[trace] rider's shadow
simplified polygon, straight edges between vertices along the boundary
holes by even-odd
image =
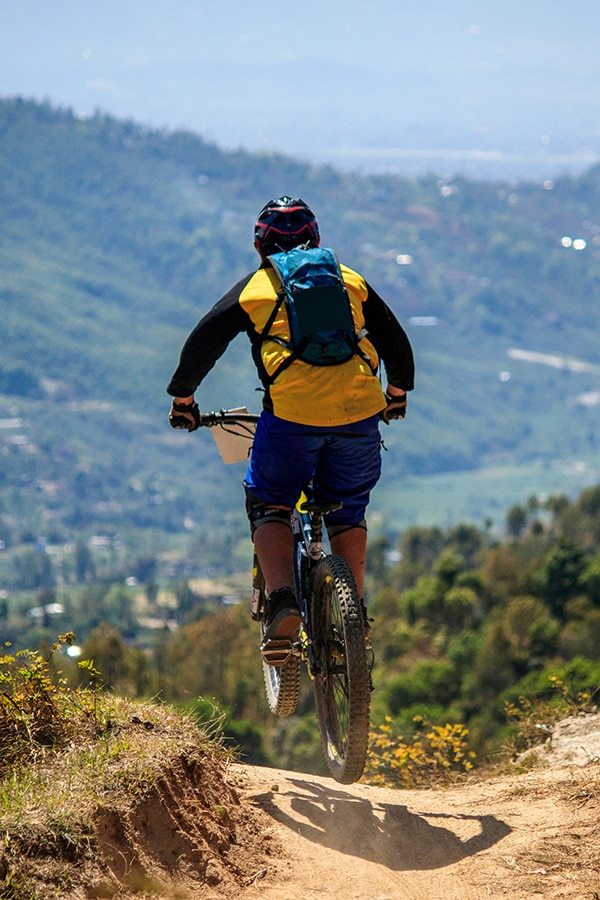
[[[291,828],[304,837],[331,849],[374,862],[394,870],[434,869],[443,867],[488,848],[510,833],[511,829],[507,824],[491,815],[477,816],[410,812],[406,806],[368,801],[338,790],[331,790],[315,783],[290,779],[302,792],[293,797],[290,807],[297,817],[282,810],[272,802],[272,794],[263,794],[260,798],[262,808],[279,822]],[[471,832],[476,825],[478,833],[464,839],[456,832],[465,831],[465,823]],[[430,823],[430,819],[443,819],[444,826]]]

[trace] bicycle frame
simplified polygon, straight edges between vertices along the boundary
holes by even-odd
[[[323,527],[322,515],[324,510],[330,508],[315,506],[306,508],[306,504],[310,504],[308,497],[310,493],[310,485],[302,495],[291,515],[291,523],[294,540],[294,574],[296,595],[300,608],[303,622],[300,651],[304,656],[311,678],[319,672],[314,651],[314,632],[311,614],[312,578],[318,564],[325,554],[322,547]]]

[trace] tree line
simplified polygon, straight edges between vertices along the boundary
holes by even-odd
[[[370,546],[367,582],[370,614],[374,617],[375,666],[372,717],[375,727],[390,719],[399,733],[409,738],[423,720],[439,726],[462,725],[468,729],[469,748],[488,761],[510,737],[511,726],[506,707],[522,696],[543,698],[552,694],[552,679],[560,679],[573,694],[586,690],[592,697],[600,685],[600,486],[587,489],[574,501],[560,495],[541,500],[535,497],[508,510],[506,538],[499,539],[488,529],[462,523],[445,530],[437,527],[407,529],[393,545],[385,535],[375,539]],[[81,652],[101,673],[106,689],[136,697],[157,697],[207,717],[215,707],[225,714],[227,731],[248,759],[321,772],[322,766],[309,682],[304,682],[297,715],[288,720],[271,717],[264,700],[257,627],[249,617],[249,589],[237,604],[199,594],[184,577],[171,583],[169,607],[159,604],[159,588],[152,580],[153,568],[149,560],[143,589],[146,609],[165,620],[148,633],[136,610],[141,589],[118,584],[88,584],[60,620],[37,622],[37,638],[49,642],[57,621],[83,625]],[[74,661],[63,660],[67,670],[77,679]],[[51,593],[40,598],[40,607],[48,607]],[[87,624],[80,619],[87,609]]]

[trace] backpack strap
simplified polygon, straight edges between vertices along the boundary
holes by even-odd
[[[276,294],[276,301],[264,327],[261,333],[260,331],[261,342],[263,342],[269,338],[269,334],[279,310],[284,302],[286,295],[282,285],[282,289]],[[275,341],[284,345],[287,344],[282,339],[272,336],[270,339]]]
[[[298,358],[298,349],[294,351],[289,341],[286,341],[282,338],[269,334],[279,311],[286,299],[286,292],[283,279],[279,269],[271,257],[268,257],[273,269],[279,280],[281,285],[280,289],[277,293],[276,301],[264,327],[260,333],[261,345],[268,340],[278,343],[288,351],[290,355],[282,361],[273,374],[269,375],[265,370],[263,364],[264,378],[269,388],[272,385],[279,374],[291,365]]]

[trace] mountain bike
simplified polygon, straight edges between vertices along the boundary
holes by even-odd
[[[371,662],[366,640],[364,613],[350,566],[342,556],[325,553],[323,546],[323,517],[341,505],[322,504],[313,495],[311,485],[307,485],[291,516],[294,544],[294,575],[297,600],[301,615],[301,625],[296,640],[271,643],[262,653],[263,674],[268,706],[274,714],[283,717],[293,715],[297,706],[303,664],[312,682],[322,747],[329,772],[338,783],[349,784],[358,780],[363,773],[366,757],[370,722]],[[242,410],[222,410],[201,415],[201,424],[212,429],[218,446],[224,435],[239,439],[249,453],[254,425],[259,417]],[[253,565],[251,615],[259,624],[264,635],[264,615],[267,596],[263,576],[255,554]]]

